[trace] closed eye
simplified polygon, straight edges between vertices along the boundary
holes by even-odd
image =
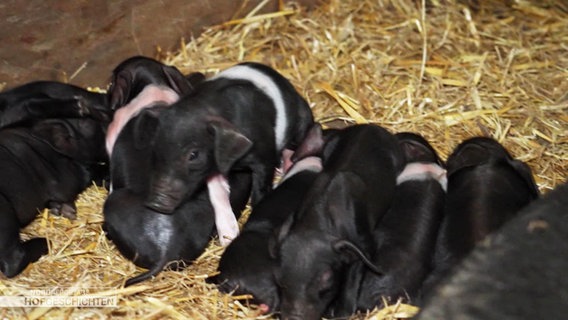
[[[282,284],[282,282],[281,278],[276,275],[273,275],[273,277],[275,284],[280,288],[284,288],[285,290],[286,286]]]
[[[194,150],[192,151],[191,151],[188,157],[188,161],[192,161],[196,160],[199,156],[199,151],[195,150]]]

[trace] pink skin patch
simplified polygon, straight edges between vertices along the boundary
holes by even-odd
[[[270,310],[270,309],[268,305],[264,304],[260,304],[258,309],[261,315],[266,314],[271,311]]]
[[[320,157],[311,156],[302,159],[293,164],[279,182],[280,184],[289,178],[300,172],[308,170],[315,172],[319,172],[322,171],[322,161]]]
[[[416,181],[420,181],[428,179],[434,179],[439,182],[445,192],[447,189],[447,174],[445,169],[434,163],[417,163],[411,163],[406,165],[405,169],[398,175],[397,180],[397,185],[398,185],[404,182],[413,180]]]
[[[275,176],[284,176],[290,169],[294,164],[291,160],[291,158],[294,153],[294,151],[289,149],[284,149],[281,154],[281,166],[275,169]]]
[[[289,149],[284,149],[282,152],[282,170],[284,174],[287,173],[290,168],[293,164],[293,163],[291,160],[291,158],[294,153],[295,152]]]
[[[167,105],[171,105],[179,100],[179,95],[171,89],[167,87],[154,85],[148,85],[133,99],[126,105],[120,108],[114,113],[113,120],[108,127],[106,138],[106,147],[108,155],[110,156],[117,138],[123,127],[127,124],[130,119],[134,117],[142,110],[153,105],[153,103],[161,101],[165,102]]]
[[[211,176],[207,181],[207,184],[210,200],[214,210],[216,228],[219,238],[220,244],[225,247],[231,243],[233,239],[237,237],[239,233],[239,226],[235,215],[232,210],[230,202],[230,188],[227,179],[221,174]]]

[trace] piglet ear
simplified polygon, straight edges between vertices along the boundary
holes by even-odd
[[[447,163],[448,172],[448,176],[454,172],[462,168],[474,166],[482,164],[486,162],[490,159],[490,156],[487,149],[475,143],[470,143],[466,141],[458,146],[454,151],[448,158]]]
[[[538,198],[540,193],[537,186],[529,166],[523,162],[515,159],[509,158],[508,162],[517,172],[520,176],[526,183],[530,193],[533,198]]]
[[[409,132],[403,132],[401,133],[395,134],[403,151],[407,162],[417,162],[415,161],[434,162],[439,165],[443,166],[442,162],[439,158],[436,152],[427,140],[420,135]]]
[[[364,276],[367,274],[364,270],[365,266],[363,263],[354,263],[349,265],[346,272],[344,273],[344,277],[338,294],[333,303],[326,312],[325,318],[337,318],[346,315],[355,314],[358,297]]]
[[[178,69],[172,66],[166,66],[162,66],[162,70],[166,76],[169,86],[181,96],[186,95],[194,91],[194,87],[183,75]]]
[[[134,146],[138,149],[143,149],[149,146],[152,142],[158,129],[159,125],[159,113],[160,107],[156,107],[152,108],[148,108],[143,110],[133,119],[130,121],[134,121],[134,127],[133,131],[134,137]]]
[[[357,257],[373,272],[379,275],[383,275],[383,273],[377,266],[373,264],[367,256],[353,243],[347,240],[342,239],[337,241],[333,243],[333,248],[336,252],[341,253],[349,253],[353,254]]]
[[[32,134],[33,136],[46,142],[57,152],[64,155],[75,159],[80,153],[79,141],[80,137],[70,123],[64,120],[54,119],[52,120],[48,120],[42,121],[33,127]]]
[[[238,131],[236,127],[228,121],[221,119],[210,120],[207,127],[214,136],[214,154],[217,168],[222,175],[227,175],[233,164],[247,153],[252,146],[252,142],[248,138]]]
[[[193,88],[193,89],[203,82],[206,78],[204,74],[200,72],[193,72],[185,76],[185,77],[189,82]]]
[[[291,158],[292,162],[296,162],[304,158],[311,156],[319,156],[323,149],[324,143],[323,135],[321,126],[319,123],[315,123],[312,127],[307,133],[304,139],[300,145],[295,151]]]
[[[296,214],[291,214],[275,232],[268,240],[268,248],[270,256],[274,259],[276,259],[278,255],[277,250],[278,252],[278,247],[283,241],[288,234],[294,221],[294,215]]]
[[[109,103],[111,110],[115,110],[126,104],[128,97],[129,97],[132,83],[132,76],[130,72],[125,71],[121,71],[114,75],[113,80],[110,87],[108,91]]]

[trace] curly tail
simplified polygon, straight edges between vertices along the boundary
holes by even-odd
[[[127,280],[125,283],[125,287],[127,287],[137,283],[141,282],[150,278],[156,275],[164,269],[168,262],[166,258],[167,257],[162,257],[157,263],[146,272],[140,274]]]

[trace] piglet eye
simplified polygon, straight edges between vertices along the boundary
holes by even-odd
[[[196,160],[199,156],[199,151],[195,150],[194,150],[189,153],[188,161],[192,161]]]

